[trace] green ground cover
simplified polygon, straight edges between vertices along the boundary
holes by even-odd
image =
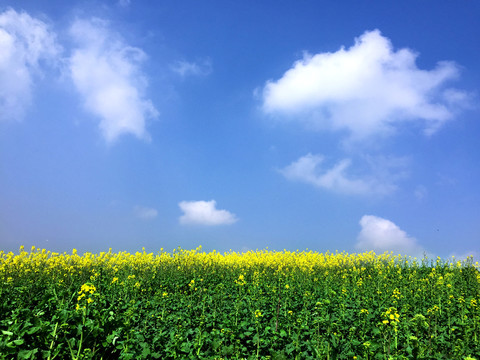
[[[358,359],[480,359],[480,272],[472,261],[417,260],[391,255],[301,252],[252,251],[245,253],[205,253],[200,250],[132,254],[107,252],[98,254],[58,254],[36,249],[22,250],[17,254],[0,252],[0,359]]]

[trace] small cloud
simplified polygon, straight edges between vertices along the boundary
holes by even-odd
[[[447,121],[453,118],[457,110],[464,108],[468,101],[468,94],[461,90],[445,88],[445,84],[459,76],[459,68],[454,62],[442,61],[432,70],[420,70],[416,64],[417,54],[406,48],[395,51],[390,40],[382,35],[378,30],[366,32],[355,40],[354,45],[347,49],[343,47],[337,51],[311,55],[307,53],[277,80],[268,80],[263,89],[263,111],[268,114],[276,115],[295,121],[301,121],[319,129],[346,130],[352,138],[363,139],[373,135],[389,135],[401,124],[408,122],[417,122],[422,126],[426,134],[431,134],[436,131]]]
[[[220,210],[216,209],[216,203],[215,199],[210,201],[183,201],[179,203],[179,207],[185,213],[179,219],[180,223],[185,225],[189,224],[206,225],[212,226],[215,225],[223,225],[232,224],[238,221],[237,217],[233,214],[226,210]]]
[[[190,76],[205,76],[209,75],[212,71],[212,66],[211,61],[207,59],[200,62],[196,62],[178,61],[171,66],[172,71],[178,74],[183,78]]]
[[[410,236],[391,221],[386,219],[370,215],[365,215],[360,219],[361,230],[357,238],[356,248],[360,251],[374,251],[378,253],[389,252],[391,251],[395,254],[414,256],[419,258],[423,257],[425,251],[418,243],[416,239]]]
[[[33,74],[40,73],[41,66],[49,62],[53,64],[57,62],[61,49],[56,40],[56,35],[45,22],[32,17],[26,12],[17,12],[11,8],[0,14],[0,120],[21,120],[24,116],[26,107],[30,106],[32,95]]]
[[[157,217],[158,213],[157,209],[141,206],[135,206],[133,210],[136,217],[146,220],[149,220],[154,218]]]
[[[77,48],[73,52],[69,62],[70,72],[75,86],[84,99],[85,108],[100,119],[99,126],[107,142],[112,142],[123,134],[132,134],[139,138],[146,140],[150,139],[149,135],[146,130],[146,121],[151,118],[156,118],[159,114],[150,100],[145,98],[144,94],[147,86],[147,80],[140,70],[140,65],[147,57],[141,49],[125,44],[119,35],[109,29],[107,22],[95,18],[90,20],[76,20],[69,32],[77,44]]]
[[[322,155],[313,155],[309,153],[281,170],[280,173],[290,180],[304,182],[315,186],[321,188],[344,194],[363,195],[372,195],[370,194],[385,195],[391,193],[397,189],[394,181],[401,176],[389,174],[392,166],[398,166],[398,160],[391,160],[388,164],[385,160],[379,161],[372,158],[367,159],[369,166],[374,171],[373,175],[364,177],[350,175],[348,171],[351,167],[352,163],[351,159],[342,159],[330,168],[322,169],[321,166],[325,159]]]

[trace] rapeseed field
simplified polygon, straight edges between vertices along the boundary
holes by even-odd
[[[0,252],[0,359],[327,359],[480,359],[480,272],[472,260],[413,259],[387,253],[378,255],[372,252],[360,254],[296,251],[204,252],[200,249],[152,253],[103,252],[99,254],[56,253],[34,248],[26,252],[22,246],[18,254]]]

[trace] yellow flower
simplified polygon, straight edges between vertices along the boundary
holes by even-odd
[[[244,286],[246,283],[245,278],[244,280],[244,275],[242,274],[241,273],[236,281],[235,279],[235,283],[240,286]]]

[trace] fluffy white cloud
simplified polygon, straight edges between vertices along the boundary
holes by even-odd
[[[365,215],[360,219],[361,230],[357,239],[356,248],[361,251],[370,251],[372,250],[378,253],[382,253],[386,251],[392,251],[396,254],[415,256],[419,258],[423,257],[424,250],[418,243],[416,239],[410,236],[391,221],[383,218],[370,215]]]
[[[157,209],[141,206],[135,206],[133,210],[136,217],[147,220],[153,219],[153,218],[157,217],[158,213]]]
[[[146,119],[158,117],[158,113],[150,100],[143,98],[147,81],[140,71],[139,65],[147,57],[141,49],[127,45],[118,35],[109,29],[106,22],[99,19],[76,20],[69,31],[78,46],[73,52],[70,59],[70,71],[74,84],[84,99],[86,109],[100,118],[100,128],[106,140],[112,142],[121,135],[129,133],[143,139],[149,140],[149,136],[146,130]]]
[[[201,62],[196,62],[178,61],[171,66],[172,71],[178,74],[183,78],[190,76],[205,76],[210,74],[212,70],[211,60],[205,60]]]
[[[321,166],[325,159],[322,155],[314,155],[309,153],[279,171],[289,180],[304,182],[315,186],[321,188],[345,194],[364,195],[383,195],[388,194],[396,190],[395,180],[402,176],[398,174],[394,175],[390,174],[390,169],[403,167],[401,159],[386,159],[380,158],[375,159],[371,158],[367,159],[372,170],[372,174],[368,176],[352,176],[347,172],[351,167],[352,163],[351,159],[344,159],[339,161],[332,168],[322,169]]]
[[[215,199],[210,201],[183,201],[179,203],[179,207],[185,213],[179,218],[180,224],[217,225],[232,224],[238,220],[235,215],[226,210],[220,210],[216,209],[216,203]]]
[[[445,122],[454,116],[454,109],[466,101],[467,93],[453,89],[446,89],[444,85],[449,80],[455,79],[458,75],[458,67],[452,62],[439,62],[433,70],[420,70],[415,63],[417,54],[408,49],[394,50],[389,39],[381,35],[380,31],[376,30],[365,33],[355,40],[355,44],[348,49],[342,48],[334,53],[305,54],[303,59],[298,61],[277,81],[268,81],[263,90],[263,112],[303,121],[320,129],[347,130],[353,138],[362,139],[374,134],[387,134],[393,131],[398,124],[408,121],[420,121],[426,133],[431,134]]]
[[[20,120],[24,116],[25,108],[31,103],[33,75],[40,72],[40,68],[43,62],[55,62],[61,50],[56,41],[56,36],[45,22],[35,18],[24,12],[19,13],[11,8],[0,14],[0,121],[9,119]]]

